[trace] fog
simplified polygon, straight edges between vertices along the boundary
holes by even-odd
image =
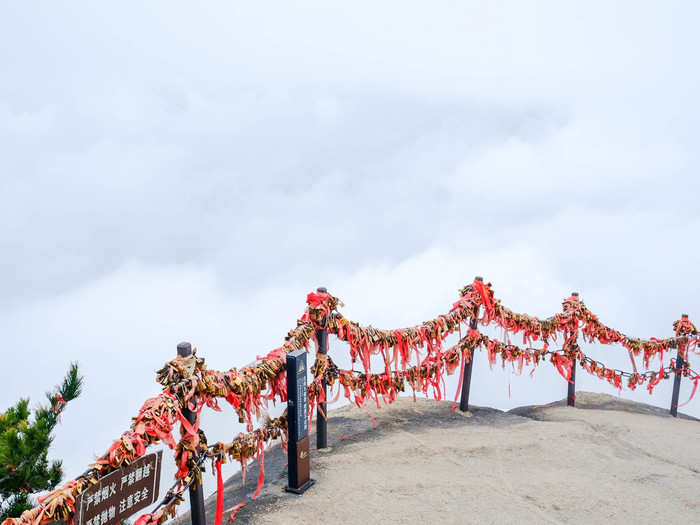
[[[691,3],[588,2],[572,3],[365,2],[238,5],[218,1],[195,6],[183,2],[45,3],[26,1],[0,7],[0,329],[4,339],[0,410],[28,395],[35,402],[63,377],[70,361],[78,361],[85,378],[84,394],[66,408],[50,456],[64,459],[66,477],[76,476],[124,430],[145,399],[160,392],[153,372],[174,355],[178,341],[191,341],[213,369],[241,366],[278,345],[303,312],[305,294],[321,285],[345,301],[344,315],[361,323],[390,328],[413,325],[449,310],[461,287],[482,274],[509,308],[544,318],[561,310],[561,300],[574,290],[604,322],[634,337],[668,337],[682,312],[699,319],[698,259],[699,72],[696,65],[698,5]],[[503,408],[562,399],[567,388],[553,366],[542,365],[532,378],[489,366],[480,353],[474,367],[472,403]],[[228,410],[202,419],[210,441],[228,441],[243,429]],[[630,369],[629,357],[623,347],[595,347],[584,350],[608,365]],[[671,384],[667,380],[654,393],[622,391],[623,397],[669,407]],[[580,372],[577,388],[618,394],[607,384]],[[347,347],[331,340],[331,355],[342,363]],[[684,410],[700,417],[700,406],[695,399]],[[680,398],[686,400],[691,386],[685,381]]]

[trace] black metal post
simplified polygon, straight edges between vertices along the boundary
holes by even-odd
[[[575,392],[576,370],[576,358],[572,359],[570,380],[568,384],[567,405],[573,407],[575,406]],[[572,297],[578,298],[579,295],[578,292],[572,292]]]
[[[472,350],[469,363],[466,364],[462,380],[460,404],[460,411],[464,412],[468,411],[470,388],[474,358],[475,358],[475,352],[473,348]],[[478,325],[477,317],[472,317],[470,320],[470,329],[476,329]],[[475,280],[483,282],[483,277],[477,276]]]
[[[675,363],[675,373],[671,405],[670,409],[670,413],[673,417],[677,417],[677,411],[679,399],[681,379],[681,370],[684,365],[684,361],[681,355],[681,350],[679,346]],[[687,319],[688,315],[686,314],[682,314],[682,319]]]
[[[325,400],[317,405],[317,421],[316,432],[317,449],[327,448],[327,405],[326,401],[328,392],[326,379],[322,379],[323,399]],[[325,356],[328,351],[327,344],[328,340],[327,337],[326,318],[323,321],[324,328],[316,330],[316,336],[318,343],[318,353]],[[326,287],[319,287],[316,292],[323,293],[327,293]]]
[[[575,358],[572,362],[571,374],[570,381],[568,385],[567,405],[574,407],[575,405],[575,392],[576,370],[576,361]]]
[[[192,525],[206,525],[204,502],[203,489],[202,484],[194,482],[189,486],[190,504],[190,508]],[[182,342],[177,345],[177,352],[179,356],[186,357],[192,355],[192,348],[190,342]],[[181,412],[191,425],[194,425],[196,421],[196,413],[184,406]]]

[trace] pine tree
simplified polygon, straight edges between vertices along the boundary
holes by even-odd
[[[52,431],[60,419],[60,415],[67,403],[80,395],[83,379],[79,374],[77,364],[73,362],[61,385],[46,394],[48,404],[40,406],[31,412],[29,406],[29,399],[22,399],[15,405],[0,415],[0,522],[9,517],[19,517],[23,511],[33,507],[32,494],[42,491],[54,489],[62,478],[61,461],[55,460],[50,463],[47,458],[48,452],[53,439]]]

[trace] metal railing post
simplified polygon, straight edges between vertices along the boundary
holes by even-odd
[[[673,417],[677,417],[677,411],[679,399],[681,380],[681,370],[685,364],[681,354],[681,346],[679,345],[675,362],[674,373],[675,374],[674,381],[670,411],[670,413]],[[682,319],[688,319],[688,314],[682,314]]]
[[[570,380],[568,383],[567,402],[567,406],[575,407],[575,392],[576,370],[576,358],[572,359]],[[578,292],[572,292],[571,296],[576,298],[578,300],[579,295]],[[577,342],[575,347],[578,348]]]
[[[317,410],[317,420],[316,433],[317,449],[327,448],[327,405],[326,401],[328,392],[326,379],[322,379],[323,398],[323,402],[318,403]],[[327,356],[328,348],[327,326],[326,328],[327,319],[323,319],[324,328],[320,329],[316,329],[316,336],[318,344],[318,354]],[[319,287],[316,292],[323,293],[327,293],[326,287]]]
[[[195,481],[189,486],[190,505],[191,519],[192,525],[206,525],[203,489],[202,484]],[[192,354],[192,348],[190,343],[186,342],[182,342],[177,345],[177,352],[179,356],[188,357]],[[196,421],[196,413],[186,407],[182,407],[182,414],[192,426]],[[195,461],[197,459],[195,455]]]
[[[575,405],[575,392],[576,370],[576,360],[573,360],[572,362],[570,382],[568,384],[567,405],[574,407]]]
[[[468,411],[470,388],[474,358],[475,358],[475,349],[473,349],[471,353],[470,360],[466,365],[462,379],[460,406],[460,411],[464,412]],[[472,317],[470,320],[470,329],[476,329],[478,325],[477,317]],[[474,280],[483,282],[483,277],[477,276]]]

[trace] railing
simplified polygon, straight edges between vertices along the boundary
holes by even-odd
[[[103,476],[144,455],[148,446],[162,441],[175,450],[176,481],[153,512],[141,516],[134,525],[160,524],[172,517],[186,490],[190,490],[193,520],[204,525],[203,496],[201,488],[201,465],[209,458],[218,474],[217,525],[221,524],[223,513],[221,464],[230,459],[239,461],[244,472],[249,459],[256,458],[262,463],[254,499],[264,483],[264,449],[269,440],[281,438],[284,447],[288,438],[287,416],[267,420],[256,430],[253,424],[270,401],[288,401],[286,367],[288,353],[309,348],[312,339],[317,343],[316,361],[312,367],[313,380],[308,387],[308,418],[317,413],[317,449],[327,447],[327,403],[329,387],[361,407],[370,399],[378,405],[393,402],[407,387],[440,400],[444,397],[444,376],[459,370],[460,377],[452,409],[468,410],[475,350],[483,349],[492,365],[500,358],[521,370],[526,366],[535,367],[548,360],[568,383],[567,404],[575,406],[576,365],[620,389],[645,386],[651,394],[661,380],[675,377],[670,413],[677,416],[681,377],[687,377],[695,383],[688,403],[697,390],[700,375],[690,368],[689,355],[698,352],[698,332],[685,313],[674,325],[675,337],[644,340],[627,336],[601,323],[575,293],[564,300],[562,312],[543,320],[511,311],[495,298],[491,286],[478,277],[460,291],[460,297],[449,312],[413,327],[396,330],[382,330],[347,320],[338,310],[341,302],[322,288],[307,296],[307,310],[286,337],[283,345],[246,367],[224,371],[209,370],[188,343],[178,344],[178,356],[156,373],[163,390],[160,395],[145,402],[132,425],[84,474],[40,498],[39,505],[16,518],[7,519],[2,525],[40,524],[73,519],[80,495]],[[198,420],[204,406],[217,410],[219,398],[231,404],[248,431],[229,443],[208,444]],[[622,345],[629,353],[634,371],[630,372],[609,368],[585,355],[579,345],[579,338],[586,342]],[[328,353],[329,334],[349,344],[352,369],[339,369]],[[523,347],[489,337],[478,330],[479,325],[497,325],[509,335],[522,335]],[[370,364],[371,356],[382,356],[384,371],[373,374]],[[445,349],[442,343],[453,333],[459,333],[459,343]],[[664,353],[675,349],[678,354],[668,367],[663,365]],[[182,438],[176,443],[171,433],[180,422]],[[646,371],[639,373],[634,358],[641,356]],[[661,362],[658,371],[649,367],[655,357]],[[550,349],[560,335],[563,340],[560,348]],[[243,503],[227,511],[235,514]]]

